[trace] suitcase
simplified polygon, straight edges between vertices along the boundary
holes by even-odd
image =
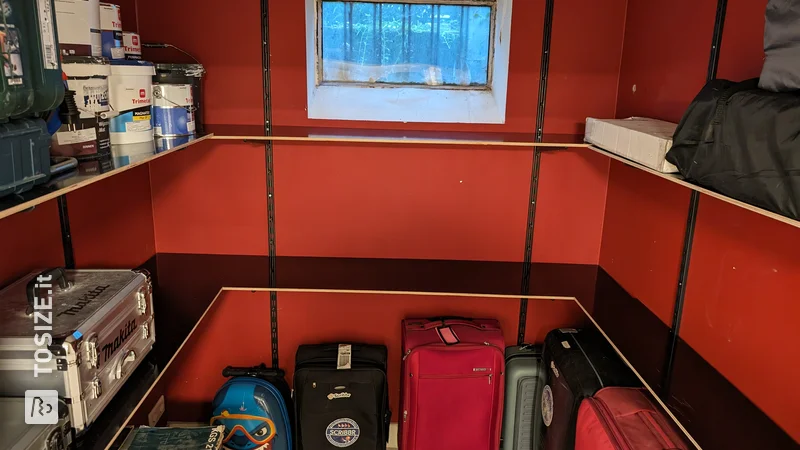
[[[72,446],[72,433],[67,405],[59,400],[58,409],[58,420],[56,424],[48,425],[26,425],[26,407],[24,398],[0,398],[0,439],[0,449],[7,450],[69,450]]]
[[[231,378],[222,385],[216,394],[212,403],[212,426],[224,425],[220,442],[224,442],[227,450],[255,450],[261,448],[272,450],[292,450],[292,424],[293,416],[291,408],[291,391],[285,379],[285,372],[280,369],[271,369],[262,364],[255,367],[227,367],[222,371],[222,375]]]
[[[0,291],[0,317],[5,318],[0,333],[0,371],[3,375],[0,391],[1,396],[20,397],[28,389],[53,390],[69,405],[70,421],[77,434],[81,434],[99,415],[152,348],[155,340],[155,332],[150,278],[146,271],[114,270],[73,270],[54,269],[27,275]]]
[[[661,408],[655,404],[644,389],[607,387],[600,390],[592,397],[584,399],[579,407],[576,431],[575,450],[671,450],[676,449],[689,450],[682,434],[676,428],[674,423],[663,415]]]
[[[539,450],[543,425],[541,417],[541,401],[540,396],[546,380],[546,372],[543,364],[541,347],[529,345],[507,347],[505,354],[505,402],[503,423],[502,450]]]
[[[641,384],[630,369],[618,356],[605,338],[595,330],[556,329],[548,333],[545,339],[543,359],[547,372],[547,382],[542,391],[542,417],[545,428],[542,449],[547,450],[570,450],[574,448],[577,413],[582,400],[593,395],[602,388],[610,386],[631,387],[640,387]]]
[[[339,448],[347,448],[351,450],[385,450],[387,445],[391,415],[389,404],[387,375],[387,348],[382,345],[352,344],[323,344],[319,345],[301,345],[297,350],[294,376],[295,438],[298,450],[317,450]]]
[[[401,450],[435,450],[448,449],[471,450],[497,450],[500,445],[500,440],[504,386],[504,341],[498,320],[443,319],[439,320],[403,320],[403,356],[401,389],[402,415],[399,443]]]

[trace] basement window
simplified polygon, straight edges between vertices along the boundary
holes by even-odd
[[[412,122],[488,123],[504,123],[509,49],[511,0],[412,0],[404,3],[364,0],[356,2],[325,0],[306,0],[307,28],[308,116],[315,119],[366,120]]]

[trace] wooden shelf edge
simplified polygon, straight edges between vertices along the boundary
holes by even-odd
[[[800,228],[800,221],[795,220],[733,198],[724,195],[694,184],[687,181],[677,174],[669,174],[660,172],[648,167],[592,145],[588,145],[587,148],[629,166],[646,172],[684,187],[701,193],[719,200],[788,225],[796,228]]]
[[[433,296],[456,297],[487,298],[521,299],[553,301],[577,301],[576,297],[560,296],[521,295],[482,293],[449,292],[427,291],[380,290],[348,289],[322,288],[256,288],[234,287],[223,287],[222,289],[228,291],[264,292],[311,293],[355,294],[401,295],[414,296]]]
[[[329,142],[352,143],[365,143],[399,145],[449,145],[482,146],[522,147],[585,148],[590,144],[578,143],[546,143],[503,141],[490,141],[470,139],[443,139],[421,138],[400,138],[370,137],[320,136],[307,137],[297,136],[232,136],[216,135],[211,138],[217,140],[271,141],[282,142]]]
[[[162,152],[153,154],[152,156],[144,160],[135,162],[100,175],[90,177],[71,185],[41,196],[4,210],[0,212],[0,220],[24,211],[36,206],[87,186],[143,165],[169,154],[179,151],[203,141],[213,138],[214,134],[207,134],[191,141]]]

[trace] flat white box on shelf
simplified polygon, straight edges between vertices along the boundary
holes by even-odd
[[[602,119],[586,118],[585,141],[603,149],[639,163],[663,173],[678,173],[677,167],[665,160],[666,154],[672,145],[672,137],[677,126],[676,124],[654,119],[633,117],[626,119]]]

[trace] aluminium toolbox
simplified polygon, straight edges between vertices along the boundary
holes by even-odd
[[[66,450],[72,447],[72,433],[67,405],[62,401],[58,401],[58,408],[57,423],[45,425],[30,425],[26,423],[25,398],[0,398],[0,439],[0,450]]]
[[[52,269],[31,273],[0,291],[0,315],[4,322],[0,332],[0,396],[22,397],[27,389],[55,390],[68,405],[73,428],[80,435],[95,420],[152,348],[155,338],[151,282],[148,272],[125,270],[73,270]]]

